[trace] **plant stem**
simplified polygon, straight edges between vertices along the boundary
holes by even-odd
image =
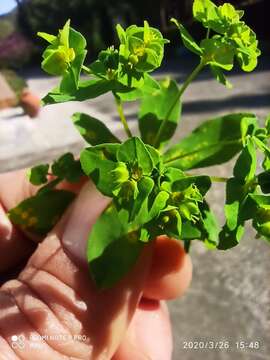
[[[83,65],[82,64],[82,68],[86,73],[91,74],[92,74],[91,68],[90,70],[87,66]]]
[[[212,182],[226,183],[229,179],[230,178],[225,177],[211,176],[209,176]],[[196,174],[189,173],[185,173],[186,175],[191,176],[196,176]]]
[[[230,179],[226,177],[224,177],[210,176],[211,181],[214,182],[224,182],[224,183],[228,181]]]
[[[159,129],[154,142],[154,146],[157,147],[160,141],[163,132],[166,127],[168,121],[170,116],[174,109],[174,108],[181,97],[189,85],[199,73],[201,71],[205,64],[202,60],[192,72],[185,81],[179,90],[179,91],[175,99],[169,109]]]
[[[126,119],[124,113],[123,109],[123,105],[121,99],[115,95],[114,94],[115,101],[117,108],[118,113],[121,121],[123,125],[125,131],[128,137],[132,137],[132,134],[130,130]]]

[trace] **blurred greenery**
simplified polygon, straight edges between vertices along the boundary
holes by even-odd
[[[13,33],[15,29],[15,27],[13,23],[7,19],[3,19],[5,20],[0,21],[0,40],[4,39]]]
[[[151,25],[160,28],[164,35],[172,41],[167,50],[174,50],[173,44],[179,43],[179,37],[175,27],[170,24],[168,20],[172,16],[180,20],[194,35],[195,39],[199,39],[203,34],[200,26],[192,21],[191,12],[193,0],[111,0],[70,0],[66,1],[54,0],[16,0],[18,7],[10,13],[0,17],[0,49],[4,39],[10,37],[13,32],[22,33],[34,46],[23,53],[32,53],[31,62],[39,63],[42,50],[44,46],[43,40],[37,39],[36,33],[40,31],[55,34],[70,17],[72,26],[84,34],[88,43],[88,56],[91,60],[96,56],[97,52],[116,42],[115,24],[120,23],[125,27],[132,23],[142,24],[143,20],[148,20]],[[245,18],[261,39],[269,38],[269,29],[265,20],[270,8],[270,1],[264,0],[230,0],[234,5],[245,8],[246,13]],[[229,0],[215,0],[217,4],[221,4]],[[2,48],[2,53],[7,49],[5,44]],[[0,63],[3,56],[0,51]]]

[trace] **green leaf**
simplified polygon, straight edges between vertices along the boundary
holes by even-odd
[[[198,44],[195,41],[182,24],[178,22],[175,18],[172,18],[171,21],[172,22],[176,25],[180,32],[184,46],[192,52],[198,55],[200,55],[202,54],[202,50]]]
[[[115,87],[115,82],[111,81],[103,80],[89,80],[85,81],[80,81],[78,85],[78,89],[71,93],[62,93],[58,87],[54,89],[45,96],[42,100],[43,105],[47,105],[61,103],[71,101],[83,101],[95,98],[108,92],[113,90]]]
[[[75,53],[77,54],[81,54],[85,52],[85,47],[86,49],[87,43],[85,37],[79,32],[72,28],[70,28],[69,35],[69,46],[74,49]]]
[[[174,216],[167,225],[164,229],[165,234],[170,237],[175,238],[180,240],[181,239],[182,227],[182,220],[180,215],[179,212],[176,211]]]
[[[58,178],[54,178],[56,179],[50,181],[46,184],[40,188],[39,189],[37,193],[38,194],[53,190],[54,189],[55,189],[58,184],[64,179],[60,178],[56,177]]]
[[[245,201],[241,210],[241,218],[246,221],[255,218],[256,216],[257,211],[261,208],[269,210],[270,208],[270,197],[265,195],[261,195],[249,193]]]
[[[246,146],[243,148],[238,159],[237,160],[233,170],[234,177],[245,182],[248,182],[254,178],[256,171],[257,162],[256,151],[254,144],[251,139],[248,139]]]
[[[226,186],[226,198],[225,213],[227,222],[227,226],[229,230],[235,230],[237,226],[239,218],[238,219],[239,215],[240,204],[243,200],[245,196],[245,194],[244,183],[239,179],[232,178],[227,181]]]
[[[200,45],[202,49],[203,53],[202,57],[204,61],[208,64],[221,68],[225,70],[231,70],[233,67],[235,51],[233,46],[228,41],[224,39],[220,36],[215,36],[210,39],[203,39]]]
[[[41,185],[47,183],[48,180],[47,177],[49,169],[49,164],[41,164],[43,165],[38,165],[32,168],[27,171],[27,176],[30,182],[34,185]]]
[[[260,186],[263,193],[270,193],[270,169],[259,174],[257,178],[258,178],[258,183]]]
[[[268,134],[270,134],[270,113],[266,118],[265,123],[265,127],[267,131]]]
[[[181,109],[180,100],[175,103],[179,90],[177,83],[173,80],[167,79],[160,82],[161,89],[155,92],[150,96],[145,96],[142,100],[139,113],[139,127],[142,139],[146,143],[158,147],[162,144],[166,143],[173,135],[175,131],[180,118]],[[154,144],[158,131],[164,120],[167,120],[167,124],[161,137],[159,144]],[[171,110],[168,118],[168,111]]]
[[[200,193],[204,196],[210,188],[211,186],[211,180],[209,176],[203,175],[200,175],[196,176],[186,176],[181,179],[177,180],[172,184],[171,188],[173,192],[176,191],[182,191],[187,188],[191,185],[194,184],[199,189]]]
[[[150,210],[149,213],[149,221],[159,216],[160,212],[166,207],[167,202],[169,198],[169,196],[168,192],[164,191],[160,191],[155,197]]]
[[[154,167],[158,167],[156,166],[160,165],[162,158],[161,160],[161,155],[159,151],[155,148],[150,145],[146,144],[145,145],[146,147],[149,152],[153,162]]]
[[[225,86],[229,89],[231,89],[233,86],[228,80],[221,69],[221,68],[214,65],[210,65],[211,70],[214,76],[217,80],[220,83]]]
[[[117,81],[123,85],[125,87],[138,89],[136,88],[142,88],[144,84],[145,74],[144,72],[139,72],[134,69],[130,69],[130,66],[126,63],[120,63],[118,72]]]
[[[150,175],[153,169],[153,161],[149,152],[147,148],[144,144],[141,139],[137,137],[134,137],[127,140],[119,146],[119,149],[117,153],[117,160],[132,165],[138,165],[142,170],[144,175]]]
[[[120,145],[116,144],[104,144],[93,147],[87,148],[83,150],[80,156],[81,165],[83,170],[87,176],[90,176],[92,180],[95,184],[98,190],[106,196],[113,197],[113,191],[115,187],[114,179],[112,171],[116,168],[117,164],[116,162],[115,155]]]
[[[239,224],[233,231],[231,231],[225,226],[219,235],[219,243],[217,248],[220,250],[227,250],[233,247],[238,245],[244,233],[244,229],[243,225]]]
[[[98,145],[104,143],[120,143],[120,140],[114,136],[104,123],[97,119],[93,117],[83,113],[75,113],[72,117],[73,122],[78,131],[87,142],[92,145]]]
[[[194,0],[193,5],[193,15],[196,20],[202,22],[205,27],[209,26],[209,22],[213,22],[218,20],[217,8],[215,4],[212,1],[208,0]]]
[[[201,237],[201,231],[197,228],[195,224],[190,221],[184,221],[182,224],[182,226],[181,239],[185,241],[188,240],[200,239]]]
[[[241,150],[243,146],[242,141],[242,135],[241,131],[244,123],[245,125],[253,130],[257,123],[257,119],[254,115],[246,113],[240,113],[236,114],[232,114],[206,121],[180,142],[167,150],[163,156],[163,160],[166,165],[178,168],[184,170],[209,166],[223,163],[229,160]]]
[[[133,221],[138,214],[140,215],[140,219],[142,219],[142,222],[147,222],[148,214],[144,207],[143,206],[144,201],[147,199],[153,189],[155,184],[154,183],[153,179],[149,177],[143,177],[137,184],[138,191],[138,195],[134,201],[133,200],[133,205],[131,209],[129,221]],[[136,219],[136,224],[138,221],[138,219]]]
[[[57,38],[55,35],[53,35],[43,32],[38,32],[37,35],[42,38],[46,40],[48,42],[52,44]]]
[[[205,200],[201,208],[201,218],[203,231],[204,235],[203,239],[207,248],[211,249],[216,247],[218,243],[220,228],[217,220],[213,212],[210,208],[206,201]]]
[[[129,232],[129,227],[125,220],[122,219],[121,215],[112,204],[107,210],[103,212],[91,230],[88,241],[87,256],[91,276],[99,289],[103,289],[110,288],[127,274],[135,264],[143,248],[143,243],[140,239],[140,233],[138,230]]]
[[[80,161],[74,159],[74,155],[71,153],[66,153],[57,160],[52,164],[52,172],[53,174],[61,179],[65,179],[69,182],[74,183],[78,182],[83,175],[82,169],[81,168]]]
[[[144,76],[144,83],[142,87],[138,88],[132,89],[128,87],[121,89],[121,92],[118,92],[117,95],[122,101],[133,101],[142,98],[146,96],[152,95],[155,91],[160,90],[160,84],[153,78],[147,73]]]
[[[75,59],[70,65],[67,72],[64,75],[60,84],[59,88],[61,93],[64,94],[72,94],[78,89],[81,70],[87,53],[87,51],[83,51],[82,53],[77,55]]]
[[[69,191],[59,190],[47,190],[49,191],[37,193],[38,194],[27,199],[22,202],[17,206],[9,211],[8,216],[13,223],[24,230],[39,235],[44,236],[50,231],[60,218],[68,206],[74,198],[75,194]]]

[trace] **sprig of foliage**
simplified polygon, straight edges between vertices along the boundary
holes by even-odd
[[[270,150],[268,143],[270,132],[270,118],[266,119],[265,126],[261,128],[255,115],[247,113],[230,114],[205,121],[189,135],[178,143],[163,150],[175,132],[181,116],[182,96],[189,85],[204,67],[209,66],[219,82],[231,87],[224,73],[233,69],[235,58],[243,71],[251,71],[257,66],[257,59],[260,54],[255,33],[243,22],[244,11],[236,10],[229,2],[218,7],[211,0],[195,0],[193,4],[193,17],[206,28],[206,36],[198,44],[179,21],[171,19],[179,30],[184,46],[199,57],[198,65],[180,87],[172,78],[156,81],[150,74],[162,64],[166,41],[158,30],[152,27],[145,21],[143,26],[133,25],[124,30],[119,24],[116,28],[119,39],[119,47],[112,46],[100,52],[97,59],[87,67],[84,63],[86,52],[86,42],[81,34],[71,28],[69,20],[57,36],[39,33],[49,44],[43,54],[42,68],[50,74],[63,76],[59,86],[47,94],[43,100],[44,106],[69,101],[85,101],[111,91],[115,100],[120,119],[128,138],[122,142],[99,120],[87,114],[75,113],[72,118],[75,127],[90,146],[82,150],[79,160],[75,160],[71,154],[65,154],[51,166],[47,164],[35,166],[29,173],[29,179],[35,185],[43,185],[36,196],[25,201],[10,211],[10,220],[27,230],[44,234],[49,231],[74,197],[73,193],[60,191],[55,188],[63,179],[76,183],[84,174],[93,181],[100,192],[113,200],[90,231],[87,255],[91,275],[100,289],[110,287],[122,278],[135,263],[145,244],[162,234],[183,240],[187,252],[194,238],[202,241],[207,248],[225,250],[238,244],[244,232],[244,224],[250,220],[258,235],[270,240]],[[205,197],[214,181],[226,183],[225,223],[221,229]],[[224,163],[238,154],[233,173],[228,178],[191,174],[190,170]],[[139,100],[138,120],[140,137],[133,137],[123,111],[123,102]],[[263,168],[257,175],[258,151],[264,155]],[[80,78],[81,71],[88,75],[88,79]]]

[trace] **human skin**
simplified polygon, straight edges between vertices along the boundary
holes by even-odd
[[[88,274],[85,250],[89,230],[110,200],[97,192],[93,184],[85,181],[71,187],[79,195],[50,234],[36,246],[32,239],[18,231],[10,222],[5,214],[7,210],[14,206],[20,201],[32,195],[37,190],[26,181],[25,171],[0,175],[0,273],[10,270],[24,259],[30,257],[27,264],[16,279],[5,282],[0,289],[0,360],[17,359],[33,360],[40,359],[50,359],[139,360],[143,359],[162,360],[170,360],[172,351],[172,338],[168,311],[164,300],[175,298],[182,295],[191,281],[192,268],[189,256],[185,254],[180,242],[163,236],[156,239],[146,246],[136,264],[129,274],[112,289],[98,291]],[[24,349],[18,347],[12,348],[12,335],[24,335]],[[35,341],[40,334],[47,338]],[[61,184],[65,188],[71,188],[70,184]],[[60,334],[62,338],[55,338]]]

